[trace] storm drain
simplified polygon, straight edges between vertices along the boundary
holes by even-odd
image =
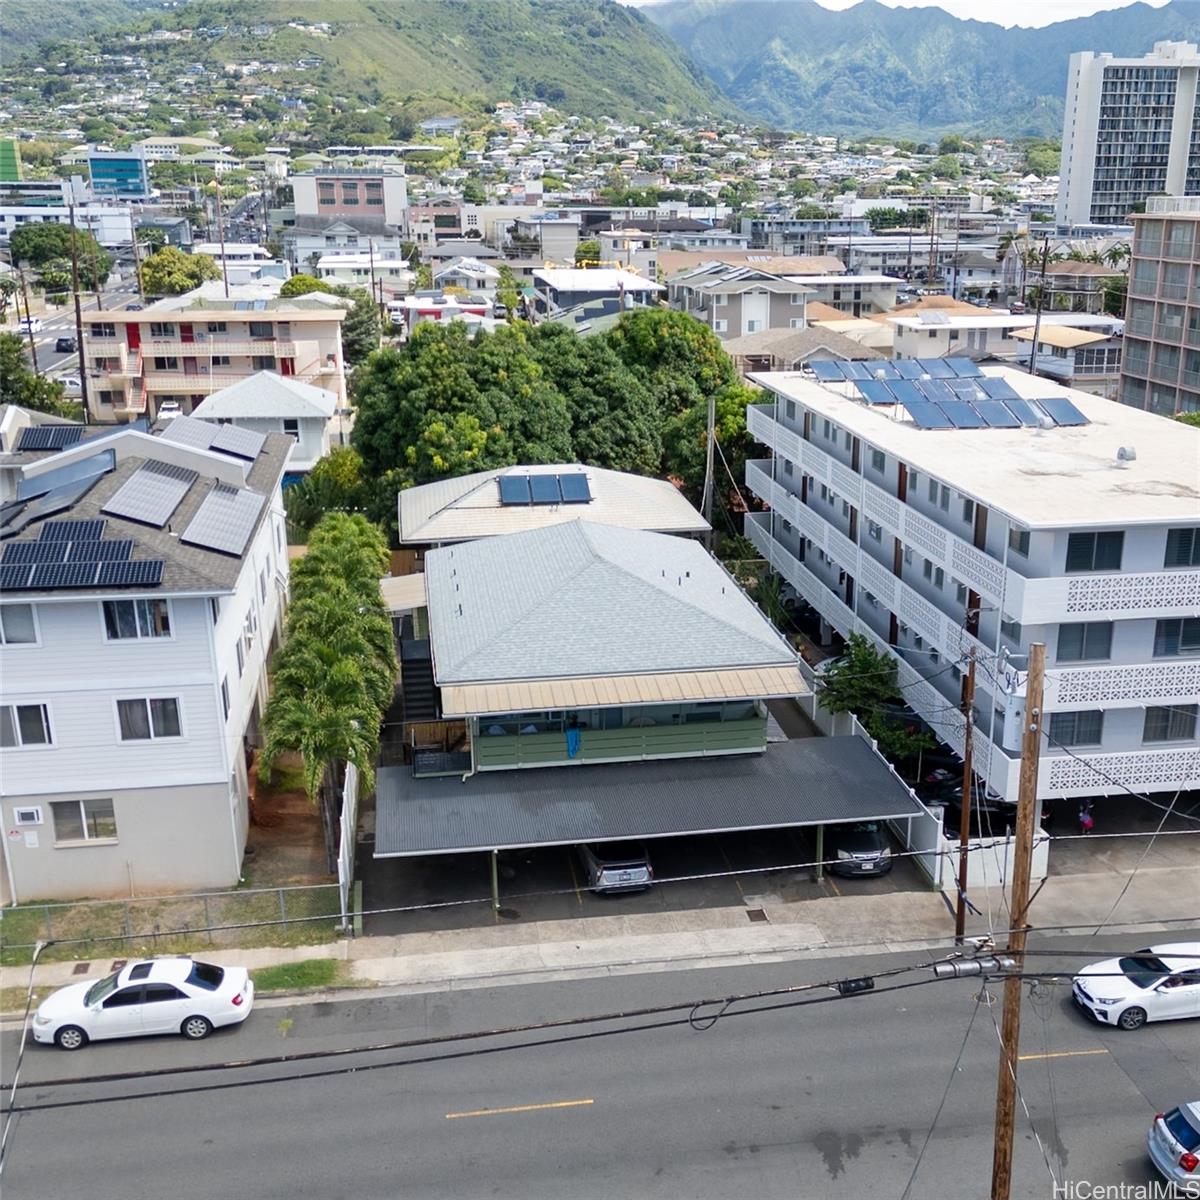
[[[767,923],[769,919],[765,911],[760,908],[755,908],[746,910],[746,915],[751,922],[758,923]]]
[[[128,960],[124,959],[113,960],[110,968],[110,972],[116,972],[124,968],[127,964]]]
[[[86,962],[77,962],[74,966],[72,972],[75,975],[87,975],[90,969],[90,963]]]

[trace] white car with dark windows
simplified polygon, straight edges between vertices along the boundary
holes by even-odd
[[[40,1005],[33,1020],[33,1039],[68,1050],[80,1049],[90,1041],[145,1035],[175,1033],[195,1041],[205,1037],[215,1028],[242,1023],[249,1015],[254,1001],[254,987],[245,968],[218,966],[185,958],[137,961],[98,981],[86,980],[57,990]]]
[[[1176,1194],[1180,1196],[1200,1195],[1200,1101],[1193,1101],[1156,1115],[1147,1136],[1147,1149],[1152,1162],[1163,1178],[1176,1187]]]
[[[1175,943],[1146,948],[1131,954],[1091,964],[1073,978],[1073,998],[1080,1008],[1099,1023],[1133,1031],[1148,1022],[1200,1016],[1200,943]]]

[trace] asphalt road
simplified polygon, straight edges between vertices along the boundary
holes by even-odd
[[[849,958],[332,1002],[259,1005],[246,1026],[192,1046],[173,1038],[97,1044],[73,1056],[34,1045],[27,1051],[18,1105],[84,1104],[22,1112],[15,1121],[3,1183],[6,1200],[245,1196],[291,1198],[641,1198],[956,1198],[986,1195],[990,1170],[999,1006],[978,1002],[979,981],[954,980],[888,992],[884,988],[928,973],[879,980],[877,992],[773,1012],[737,1015],[742,1002],[706,1030],[676,1027],[603,1035],[653,1018],[633,1018],[551,1032],[106,1083],[79,1083],[82,1075],[217,1063],[269,1054],[319,1052],[708,997],[862,974],[920,960],[919,955]],[[1075,1013],[1064,986],[1025,1000],[1019,1080],[1031,1119],[1018,1110],[1014,1197],[1051,1198],[1054,1177],[1108,1184],[1150,1182],[1142,1139],[1154,1111],[1200,1095],[1200,1039],[1195,1021],[1158,1024],[1129,1035],[1098,1028]],[[1097,958],[1140,939],[1054,940],[1056,969],[1087,960],[1056,955],[1078,945]],[[6,1085],[11,1079],[15,1035],[9,1030],[2,1044]]]

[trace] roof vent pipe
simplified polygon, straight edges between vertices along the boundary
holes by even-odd
[[[1120,446],[1117,450],[1116,457],[1118,466],[1123,467],[1129,463],[1136,461],[1137,457],[1135,447],[1131,446]]]

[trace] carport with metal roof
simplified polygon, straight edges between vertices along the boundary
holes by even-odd
[[[378,772],[374,858],[405,857],[754,830],[876,820],[902,820],[925,812],[919,802],[862,738],[849,736],[799,739],[770,745],[760,754],[486,772],[467,777],[414,778],[406,767],[381,768]]]

